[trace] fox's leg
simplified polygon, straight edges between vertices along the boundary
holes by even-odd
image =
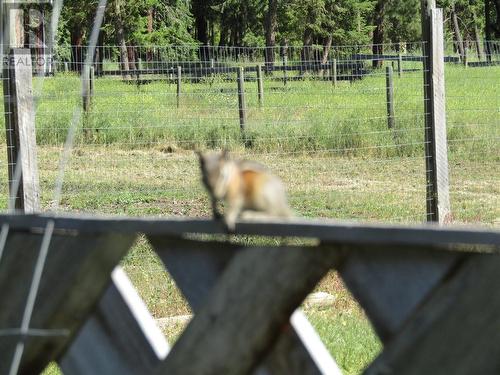
[[[227,227],[227,229],[231,232],[233,232],[235,228],[235,223],[241,212],[244,204],[244,202],[243,198],[237,198],[232,200],[226,209],[225,216],[225,223]]]
[[[220,219],[222,216],[222,214],[218,211],[217,206],[217,200],[215,197],[211,197],[211,204],[213,216],[216,219]]]

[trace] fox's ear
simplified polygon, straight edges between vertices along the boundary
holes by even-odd
[[[221,158],[226,160],[229,159],[229,151],[225,148],[224,148],[221,153]]]

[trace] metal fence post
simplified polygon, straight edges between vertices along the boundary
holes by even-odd
[[[435,0],[422,0],[422,27],[424,58],[424,98],[425,120],[425,148],[427,192],[427,220],[438,222],[442,224],[450,221],[451,217],[449,193],[448,163],[446,129],[445,100],[443,20],[442,9],[435,9]]]

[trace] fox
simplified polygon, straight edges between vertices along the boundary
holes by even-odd
[[[242,216],[254,216],[250,213],[258,213],[273,217],[292,217],[293,213],[289,206],[286,191],[282,180],[270,172],[265,166],[256,162],[231,158],[227,150],[220,152],[214,152],[204,153],[197,151],[199,159],[203,184],[209,194],[213,216],[217,219],[223,218],[226,227],[230,232],[234,232],[236,220]],[[225,203],[225,214],[223,215],[217,210],[217,204],[221,201]]]

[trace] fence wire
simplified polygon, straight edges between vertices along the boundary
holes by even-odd
[[[485,42],[478,46],[476,42],[464,41],[465,55],[455,64],[446,66],[446,107],[448,146],[450,166],[450,197],[454,219],[461,222],[500,225],[500,198],[498,186],[500,186],[500,166],[499,162],[500,128],[500,42]],[[457,51],[457,43],[450,43],[446,46],[448,51]]]

